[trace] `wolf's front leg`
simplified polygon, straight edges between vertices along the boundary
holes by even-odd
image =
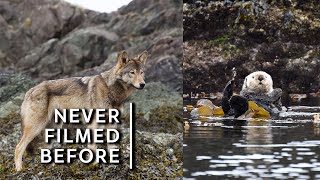
[[[93,122],[86,127],[92,131],[95,129],[98,129],[99,127],[99,125],[97,123]],[[94,153],[96,152],[97,146],[95,142],[93,142],[89,144],[88,145],[87,147]],[[94,132],[92,135],[92,139],[96,139]]]

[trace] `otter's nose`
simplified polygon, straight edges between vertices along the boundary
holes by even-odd
[[[141,89],[145,87],[145,83],[141,83],[140,86]]]
[[[259,76],[258,79],[260,81],[264,80],[264,77],[263,76]]]

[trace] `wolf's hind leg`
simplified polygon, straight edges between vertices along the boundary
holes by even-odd
[[[40,148],[43,149],[51,149],[52,147],[53,141],[52,141],[48,143],[45,142],[46,138],[46,135],[45,130],[48,129],[61,129],[63,125],[63,123],[59,123],[59,124],[54,123],[54,120],[51,119],[51,116],[48,117],[49,121],[45,128],[43,129],[41,133],[42,135],[42,140]]]
[[[39,148],[42,149],[52,149],[52,148],[54,141],[53,141],[46,143],[46,135],[45,130],[48,129],[61,129],[63,125],[62,123],[56,124],[54,122],[51,118],[51,116],[48,117],[49,121],[47,125],[45,127],[41,132],[42,136],[42,140],[41,144]],[[55,163],[52,163],[51,165],[52,167],[55,166]]]
[[[16,170],[19,171],[22,169],[22,158],[23,154],[27,147],[34,138],[39,135],[43,128],[44,130],[46,123],[46,121],[42,121],[44,122],[37,123],[28,123],[24,124],[23,130],[23,134],[21,139],[19,143],[16,147],[15,152],[15,160]],[[29,119],[29,122],[30,122],[31,119]]]

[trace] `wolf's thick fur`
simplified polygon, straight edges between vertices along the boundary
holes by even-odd
[[[134,58],[130,59],[125,51],[118,53],[118,61],[115,67],[98,75],[89,77],[80,77],[64,79],[45,81],[30,89],[26,94],[21,107],[22,127],[22,136],[20,141],[15,150],[15,160],[16,170],[19,171],[22,169],[22,158],[23,154],[26,149],[32,152],[34,149],[35,140],[40,133],[44,133],[45,128],[61,128],[63,124],[55,124],[52,118],[54,109],[60,109],[83,108],[90,109],[103,108],[107,109],[112,108],[122,109],[122,106],[125,100],[132,94],[135,89],[142,89],[145,85],[143,68],[147,58],[147,52],[144,52]],[[87,128],[99,128],[97,124],[93,122]],[[97,149],[95,144],[91,144],[87,146],[93,150]],[[109,144],[107,149],[111,148]]]

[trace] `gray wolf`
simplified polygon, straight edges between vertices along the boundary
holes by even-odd
[[[16,170],[19,171],[22,169],[22,157],[25,150],[27,150],[32,153],[35,149],[36,140],[40,133],[44,134],[46,128],[61,128],[63,124],[55,124],[52,116],[53,116],[54,109],[62,109],[81,108],[90,109],[105,108],[103,109],[115,108],[121,111],[124,101],[133,93],[135,89],[143,89],[145,85],[144,74],[144,66],[148,55],[146,51],[145,51],[133,58],[129,58],[127,52],[123,51],[119,53],[118,52],[117,63],[113,68],[98,75],[87,77],[78,77],[63,79],[45,81],[32,88],[26,93],[21,107],[22,129],[22,137],[15,150],[15,160]],[[98,123],[92,123],[87,127],[93,129],[98,127]],[[96,150],[96,144],[89,144],[87,147],[94,151]],[[51,145],[43,143],[46,148],[50,148]]]

